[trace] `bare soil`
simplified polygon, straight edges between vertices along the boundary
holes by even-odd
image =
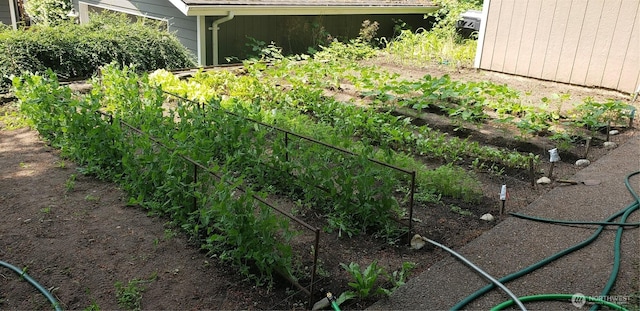
[[[139,285],[142,289],[141,309],[157,310],[226,309],[268,310],[305,309],[309,299],[286,281],[280,280],[274,288],[258,286],[241,278],[238,272],[203,253],[165,219],[149,216],[140,208],[127,206],[127,196],[114,184],[79,174],[76,165],[60,158],[57,151],[48,146],[31,129],[5,130],[0,123],[0,258],[26,272],[54,295],[63,309],[86,309],[98,306],[101,310],[123,309],[118,304],[115,283],[135,280],[146,280]],[[480,204],[470,204],[445,198],[440,204],[418,204],[415,209],[415,231],[456,249],[464,245],[509,216],[499,214],[499,191],[502,184],[508,184],[509,198],[506,204],[507,211],[515,211],[525,206],[553,187],[560,186],[557,182],[547,186],[533,186],[527,171],[507,171],[502,174],[477,172],[485,194]],[[328,291],[338,294],[348,289],[349,275],[340,267],[340,263],[356,262],[365,266],[376,260],[380,266],[390,272],[399,268],[404,261],[418,263],[411,275],[416,275],[447,255],[443,251],[429,247],[413,251],[403,240],[393,245],[372,237],[338,238],[337,233],[321,233],[319,276],[315,286],[314,300],[318,300]],[[530,93],[532,103],[554,93],[570,92],[574,102],[588,96],[598,100],[616,98],[628,101],[628,97],[612,91],[593,89],[466,69],[400,66],[378,59],[378,65],[409,78],[419,78],[428,73],[435,76],[446,74],[457,80],[488,80]],[[7,269],[0,269],[0,309],[43,310],[52,309],[45,298],[19,276]],[[553,144],[543,138],[532,138],[524,143],[510,130],[490,125],[483,128],[468,126],[465,136],[487,144],[505,146],[539,154],[543,160]],[[577,145],[562,155],[564,161],[555,166],[553,175],[559,178],[571,177],[579,169],[573,163],[584,151],[584,145]],[[438,116],[425,115],[422,122],[446,130],[449,123]],[[364,309],[382,296],[377,296],[371,299],[349,302],[343,309]],[[608,152],[597,142],[589,153],[589,160],[594,161]],[[614,142],[622,143],[633,133],[634,129],[620,128],[622,134],[611,137]],[[535,177],[541,177],[549,167],[545,160],[536,170]],[[479,219],[484,213],[492,213],[497,219],[491,223]],[[311,212],[303,216],[309,221],[318,221],[322,217]],[[452,211],[451,206],[457,206],[473,215],[464,215]]]

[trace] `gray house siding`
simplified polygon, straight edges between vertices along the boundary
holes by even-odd
[[[12,25],[12,23],[9,5],[8,1],[4,0],[0,0],[0,23],[7,25]]]
[[[78,1],[74,1],[75,8],[79,10],[82,16],[82,4],[88,5],[90,12],[93,6],[102,9],[106,9],[123,12],[136,15],[145,16],[156,19],[166,20],[168,24],[168,30],[176,35],[180,42],[191,51],[195,58],[197,47],[196,22],[196,17],[189,17],[185,16],[168,1],[164,0],[144,0],[138,1],[116,0],[87,0]]]
[[[358,37],[363,21],[367,20],[379,22],[379,29],[376,37],[385,37],[389,39],[394,35],[394,26],[397,20],[401,20],[409,25],[414,29],[421,28],[428,28],[429,24],[422,14],[414,14],[412,15],[344,15],[310,16],[237,16],[219,26],[219,36],[221,44],[219,51],[220,59],[218,60],[220,64],[227,63],[226,58],[231,57],[245,58],[250,50],[246,45],[249,41],[248,37],[268,43],[273,41],[277,46],[282,47],[284,53],[306,53],[308,48],[320,44],[327,45],[327,35],[342,40]],[[207,30],[207,64],[212,63],[211,31]],[[219,17],[206,17],[206,23],[208,27]]]
[[[504,0],[485,0],[487,18],[485,26],[486,30],[479,41],[479,57],[476,61],[479,68],[536,78],[580,85],[608,88],[631,93],[640,85],[640,12],[640,0],[598,0],[580,1],[558,0],[530,0],[526,1]]]

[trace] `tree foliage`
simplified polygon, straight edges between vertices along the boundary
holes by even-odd
[[[73,6],[71,0],[30,0],[24,3],[24,7],[26,12],[34,23],[49,26],[60,24],[62,22],[69,20],[68,12],[69,13]]]

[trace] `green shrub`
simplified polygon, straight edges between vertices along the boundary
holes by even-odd
[[[163,68],[181,68],[193,66],[192,56],[171,33],[161,30],[162,24],[144,19],[132,23],[124,14],[103,13],[92,15],[89,23],[81,25],[66,22],[53,27],[35,26],[25,30],[0,31],[0,91],[7,90],[10,84],[11,76],[19,76],[25,72],[44,72],[49,68],[59,77],[65,79],[87,78],[97,73],[101,66],[113,62],[123,65],[135,65],[137,70],[148,71]]]

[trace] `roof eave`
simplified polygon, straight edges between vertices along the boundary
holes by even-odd
[[[186,16],[226,16],[229,12],[233,12],[235,16],[250,15],[248,16],[269,15],[349,15],[372,14],[424,14],[435,11],[439,7],[433,6],[296,6],[249,6],[245,5],[231,6],[195,5],[187,5],[183,2],[179,0],[171,0],[169,1]]]

